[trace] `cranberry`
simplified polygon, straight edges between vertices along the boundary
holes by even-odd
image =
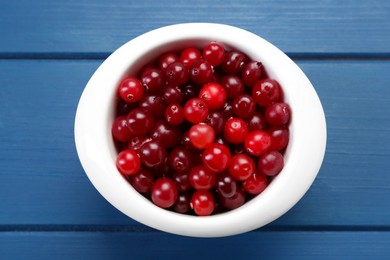
[[[227,146],[231,145],[221,136],[219,136],[215,138],[214,142],[217,143]]]
[[[187,101],[184,107],[184,115],[186,119],[190,122],[195,124],[198,123],[203,122],[207,117],[208,113],[208,109],[206,105],[201,99],[197,98],[194,98]]]
[[[214,131],[212,127],[208,125],[203,123],[199,123],[192,126],[189,131],[189,137],[192,144],[194,146],[199,149],[204,149],[211,145],[214,141],[215,136]]]
[[[275,151],[271,151],[264,154],[260,157],[257,165],[260,172],[261,172],[268,176],[274,176],[278,174],[282,170],[284,166],[284,162],[283,157],[279,152]]]
[[[216,180],[216,175],[205,167],[205,166],[201,165],[195,167],[191,169],[189,176],[189,180],[192,187],[197,190],[209,190],[213,187],[214,187]]]
[[[184,147],[180,146],[176,148],[170,153],[170,154],[168,158],[168,162],[171,168],[172,167],[175,171],[180,172],[189,171],[192,165],[192,154]]]
[[[268,132],[271,138],[271,143],[270,150],[280,151],[286,147],[289,141],[289,131],[287,128],[281,127],[273,127],[269,129]]]
[[[223,131],[226,121],[225,117],[223,113],[218,111],[210,111],[205,121],[205,123],[209,125],[213,128],[215,135],[217,135]]]
[[[154,204],[162,208],[168,208],[172,206],[176,201],[178,197],[178,193],[177,188],[175,184],[171,179],[163,177],[156,180],[152,187],[151,192],[151,197]]]
[[[288,124],[290,120],[291,114],[291,110],[289,105],[287,104],[282,102],[278,102],[271,105],[267,107],[265,113],[265,117],[268,123],[273,126],[283,126]]]
[[[200,150],[194,146],[191,142],[190,140],[189,133],[187,130],[183,135],[182,137],[181,144],[187,148],[188,150],[194,152]]]
[[[247,61],[246,55],[241,52],[233,50],[226,53],[225,56],[224,60],[222,64],[222,68],[226,74],[236,75],[241,73],[242,70],[245,65],[246,59]]]
[[[222,109],[222,113],[224,114],[225,118],[229,119],[230,118],[235,116],[233,110],[233,108],[231,102],[227,101],[224,105]]]
[[[211,81],[213,77],[214,72],[212,67],[208,61],[200,59],[193,62],[192,67],[191,65],[190,76],[192,81],[197,84],[205,84]]]
[[[268,126],[268,125],[263,114],[259,112],[255,112],[252,117],[248,120],[248,126],[249,132],[251,132],[255,130],[265,130]]]
[[[259,156],[263,154],[270,148],[271,144],[271,139],[270,135],[266,132],[261,130],[255,130],[249,134],[245,140],[245,148],[248,153],[254,156]]]
[[[182,107],[180,105],[176,104],[172,104],[168,106],[165,111],[165,117],[166,121],[172,125],[180,125],[184,120],[184,111]]]
[[[209,83],[205,85],[204,85],[200,91],[199,94],[199,98],[201,98],[210,110],[217,110],[223,107],[226,101],[226,92],[224,88],[220,85],[217,83]]]
[[[139,102],[139,107],[144,109],[150,112],[154,119],[156,120],[160,119],[164,117],[164,113],[166,106],[165,102],[164,101],[160,96],[154,95],[147,95],[149,96],[144,96]]]
[[[255,169],[255,164],[252,158],[245,154],[237,154],[232,157],[228,168],[229,172],[236,180],[243,181],[247,179],[254,173]]]
[[[178,197],[176,201],[172,207],[173,210],[178,213],[187,213],[191,208],[190,204],[191,202],[191,195],[188,193],[179,193]]]
[[[165,72],[165,76],[167,84],[171,85],[175,85],[179,86],[184,84],[188,81],[190,76],[189,72],[187,68],[183,63],[179,62],[174,62],[167,67]]]
[[[279,99],[281,95],[281,88],[279,84],[276,80],[268,79],[269,78],[258,81],[255,85],[252,90],[252,95],[256,103],[263,107],[268,106],[279,100]]]
[[[253,116],[256,108],[256,104],[251,96],[246,94],[242,94],[244,95],[237,96],[232,103],[233,111],[236,115],[242,118],[249,118]]]
[[[160,70],[165,71],[169,65],[175,62],[177,62],[179,61],[179,57],[174,53],[173,52],[169,52],[164,54],[159,57],[158,65]]]
[[[136,174],[139,170],[141,165],[139,156],[138,155],[135,151],[130,149],[126,149],[119,153],[117,157],[116,164],[117,168],[121,174],[126,175],[131,175]]]
[[[203,48],[203,58],[209,62],[212,66],[218,66],[224,61],[225,51],[224,47],[220,44],[215,42],[211,42]]]
[[[127,125],[131,133],[139,136],[144,135],[149,132],[152,128],[154,124],[154,120],[151,114],[146,110],[139,108],[135,108],[137,109],[134,109],[128,114],[127,119]]]
[[[232,75],[226,75],[221,78],[220,83],[224,88],[226,90],[227,98],[232,99],[244,93],[245,89],[244,83],[243,82],[240,77]]]
[[[188,84],[181,88],[183,93],[184,101],[187,101],[193,98],[197,98],[198,94],[198,92],[196,88],[192,85],[190,84]]]
[[[183,50],[180,56],[180,61],[188,68],[190,68],[194,62],[195,61],[201,59],[201,53],[198,49],[191,47],[190,47]]]
[[[227,120],[224,130],[224,136],[227,141],[233,144],[236,144],[243,143],[248,135],[248,127],[245,121],[239,118],[231,118]]]
[[[261,62],[255,61],[249,61],[245,66],[242,71],[242,75],[241,75],[245,85],[250,86],[248,87],[253,87],[258,80],[263,76],[263,66]]]
[[[150,191],[154,180],[154,178],[151,172],[144,169],[140,169],[136,174],[130,176],[130,183],[138,192],[142,193],[146,193]]]
[[[236,193],[232,196],[227,198],[227,197],[220,196],[220,200],[222,205],[227,209],[232,210],[237,208],[241,206],[245,203],[245,195],[244,191],[240,188],[237,188]]]
[[[206,190],[198,190],[193,193],[191,201],[191,206],[197,215],[202,216],[206,216],[211,215],[215,207],[215,204],[213,196],[211,192]]]
[[[260,193],[265,190],[265,189],[268,185],[268,180],[267,176],[263,174],[258,172],[254,172],[243,184],[242,186],[247,193],[254,195],[256,195]]]
[[[174,172],[172,176],[172,178],[174,181],[176,185],[178,190],[181,192],[186,192],[190,190],[191,190],[192,187],[189,178],[189,172]]]
[[[205,149],[202,155],[202,161],[204,165],[205,166],[210,170],[214,172],[221,172],[227,169],[231,157],[230,150],[224,145],[218,143],[214,143]]]
[[[129,102],[137,102],[143,96],[144,90],[144,89],[140,80],[136,78],[125,78],[121,83],[118,89],[119,94],[124,101]]]
[[[138,104],[134,102],[130,103],[124,101],[121,97],[118,101],[116,109],[116,115],[127,115],[132,109],[136,108]]]
[[[142,164],[150,168],[155,167],[162,165],[165,161],[167,156],[166,151],[162,144],[156,141],[151,141],[149,142],[148,142],[143,145],[142,146],[140,150],[140,157]]]
[[[122,142],[126,142],[130,140],[132,138],[132,134],[127,126],[127,117],[125,116],[118,116],[114,121],[112,125],[112,136],[113,136],[115,140]]]
[[[236,180],[233,178],[234,177],[227,172],[223,172],[225,173],[222,173],[217,176],[216,187],[217,190],[219,195],[226,198],[229,198],[236,194],[237,188],[238,186]]]
[[[132,138],[131,139],[128,144],[128,149],[131,149],[139,153],[140,150],[142,146],[143,145],[148,142],[152,140],[153,139],[147,136],[136,136]]]
[[[159,141],[164,147],[168,149],[176,146],[180,143],[181,139],[181,129],[176,126],[170,124],[166,121],[164,120],[160,120],[155,122],[154,126],[151,130],[150,132],[150,136],[155,140]]]
[[[163,91],[162,95],[163,97],[163,98],[167,104],[180,104],[183,100],[184,96],[181,89],[177,86],[167,86]]]
[[[165,85],[165,79],[164,74],[160,69],[154,68],[148,68],[143,71],[141,75],[141,80],[145,88],[150,92],[155,93],[160,91]]]

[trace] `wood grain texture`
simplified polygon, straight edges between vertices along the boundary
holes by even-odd
[[[124,216],[106,202],[96,191],[85,175],[78,160],[74,145],[73,132],[74,116],[78,100],[87,81],[101,61],[74,61],[0,60],[0,226],[15,225],[109,225],[139,226],[139,224]],[[357,226],[387,229],[390,225],[390,211],[388,202],[390,198],[390,177],[388,169],[390,168],[390,115],[388,105],[390,101],[389,76],[390,61],[340,61],[298,61],[298,65],[306,72],[320,96],[326,113],[328,128],[328,146],[322,169],[312,187],[301,201],[283,217],[273,223],[270,227],[289,227],[320,226],[353,227]]]
[[[8,233],[0,233],[0,252],[2,260],[25,259],[153,259],[171,259],[177,257],[184,259],[231,259],[235,257],[242,259],[320,259],[387,259],[390,253],[390,232],[256,232],[252,232],[242,235],[227,238],[209,239],[197,239],[170,235],[159,232],[135,233],[95,233],[85,232],[81,233],[41,232],[30,233],[26,232]]]
[[[237,1],[208,0],[194,1],[179,0],[175,1],[156,1],[152,0],[136,1],[119,0],[113,1],[82,1],[78,0],[62,1],[54,1],[40,0],[32,2],[28,0],[2,1],[0,11],[0,34],[3,38],[0,42],[0,57],[104,57],[129,40],[150,30],[170,24],[192,22],[203,22],[224,23],[240,27],[262,36],[292,56],[315,56],[390,57],[390,2],[386,0],[353,0],[341,1],[333,0],[314,2],[309,0],[289,1],[284,0],[270,1],[253,1],[249,0]]]

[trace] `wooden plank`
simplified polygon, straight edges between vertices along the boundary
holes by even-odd
[[[54,1],[42,0],[31,2],[27,0],[19,1],[2,1],[0,11],[0,34],[3,38],[0,42],[0,54],[4,57],[48,57],[52,56],[73,57],[103,57],[134,37],[153,29],[170,24],[190,22],[209,22],[230,24],[253,32],[267,39],[292,56],[364,56],[388,57],[390,52],[390,2],[385,0],[357,0],[341,1],[333,0],[316,2],[316,4],[309,0],[299,0],[290,5],[288,1],[253,1],[249,0],[237,1],[207,0],[195,1],[129,1],[125,0],[107,1],[102,0],[92,1]]]
[[[72,61],[0,60],[0,226],[15,225],[115,225],[133,226],[138,224],[120,213],[106,202],[91,185],[81,167],[76,154],[73,137],[73,122],[78,99],[89,77],[102,61]],[[390,177],[388,173],[390,148],[390,117],[388,106],[390,99],[390,91],[388,87],[390,80],[390,61],[299,61],[298,63],[311,79],[321,98],[327,115],[328,131],[328,143],[327,152],[323,166],[316,181],[304,198],[287,214],[273,223],[270,227],[309,226],[367,226],[386,227],[390,226],[390,211],[388,204],[390,197]]]
[[[37,232],[6,232],[0,234],[0,251],[2,260],[19,259],[68,259],[165,259],[178,257],[188,259],[291,259],[295,257],[299,259],[388,259],[390,252],[390,232],[253,232],[233,237],[210,239],[198,239],[171,235],[158,232],[136,233],[109,233]]]

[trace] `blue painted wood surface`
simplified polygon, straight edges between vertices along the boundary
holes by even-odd
[[[390,2],[385,0],[365,1],[271,1],[141,1],[20,1],[0,1],[0,153],[0,259],[20,259],[51,258],[54,254],[63,259],[149,258],[182,256],[187,257],[200,248],[198,256],[204,258],[228,257],[292,259],[337,258],[365,258],[384,259],[390,256],[390,48]],[[77,158],[73,137],[74,116],[78,100],[87,81],[106,56],[126,41],[149,30],[168,24],[194,21],[217,22],[238,26],[260,35],[275,44],[294,58],[315,86],[324,106],[328,127],[328,146],[323,166],[312,187],[301,201],[284,216],[262,229],[238,236],[216,239],[199,239],[179,237],[150,229],[124,216],[105,201],[88,180]]]

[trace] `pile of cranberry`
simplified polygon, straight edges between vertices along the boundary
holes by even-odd
[[[135,189],[153,202],[157,206],[177,212],[202,216],[220,213],[237,208],[264,190],[274,176],[278,174],[284,166],[283,154],[289,140],[288,126],[290,121],[291,111],[289,105],[283,102],[283,92],[278,82],[268,77],[261,62],[252,60],[245,54],[237,50],[226,50],[222,44],[212,41],[201,50],[191,47],[175,52],[165,53],[141,69],[139,75],[126,77],[119,85],[116,115],[112,128],[112,134],[118,150],[116,165],[119,171]]]

